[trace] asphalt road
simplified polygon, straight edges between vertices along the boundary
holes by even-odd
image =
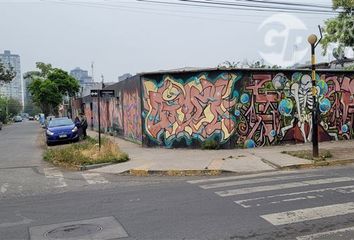
[[[29,239],[33,240],[52,239],[92,239],[96,240],[125,239],[294,239],[298,240],[317,239],[354,239],[354,181],[353,166],[300,171],[274,172],[243,176],[229,175],[217,177],[140,177],[105,175],[83,172],[71,172],[56,168],[41,161],[41,149],[36,140],[41,130],[35,122],[25,122],[6,127],[0,133],[0,239]]]

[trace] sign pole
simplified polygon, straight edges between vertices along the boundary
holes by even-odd
[[[100,97],[101,93],[99,89],[98,92],[98,97],[97,95],[98,103],[98,128],[99,136],[98,134],[99,148],[99,152],[101,149],[101,118],[100,114],[101,116],[100,111]]]
[[[101,113],[100,104],[100,100],[102,97],[105,98],[111,98],[115,96],[115,91],[113,90],[104,90],[94,89],[96,90],[91,90],[90,94],[92,98],[96,98],[97,96],[98,105],[97,103],[98,109],[98,132],[99,132],[98,136],[99,146],[99,150],[101,150]]]

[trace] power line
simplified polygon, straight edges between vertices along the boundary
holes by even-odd
[[[327,5],[308,4],[304,3],[295,3],[287,2],[271,1],[253,0],[235,0],[233,1],[242,2],[248,2],[264,4],[270,4],[286,6],[288,5],[289,6],[307,7],[315,8],[332,9],[333,9],[331,6]]]
[[[176,1],[182,2],[186,2],[190,3],[215,5],[228,6],[232,7],[233,6],[249,8],[254,8],[254,7],[258,8],[276,10],[283,10],[300,11],[309,12],[313,13],[314,9],[305,8],[293,7],[282,7],[266,5],[255,4],[239,3],[235,3],[223,1],[217,1],[209,0],[205,1],[199,0],[178,0]],[[317,12],[326,13],[333,13],[336,11],[330,10],[316,10]]]
[[[217,3],[209,1],[208,2],[200,1],[195,1],[179,0],[179,2],[165,2],[157,0],[136,0],[136,1],[154,4],[165,5],[177,6],[200,7],[214,9],[240,10],[250,11],[263,12],[273,12],[294,13],[309,14],[313,15],[315,14],[328,15],[332,15],[332,16],[338,13],[339,12],[331,11],[318,11],[307,9],[298,10],[291,8],[278,9],[273,7],[274,8],[265,9],[261,6],[256,6],[248,4],[248,5],[243,6],[239,6],[234,4],[230,5],[232,3]],[[208,5],[205,4],[210,4]]]
[[[186,17],[194,19],[208,20],[225,21],[230,22],[230,20],[214,18],[197,16],[183,15],[173,14],[177,12],[175,11],[171,11],[171,13],[168,13],[164,10],[163,12],[153,9],[146,8],[145,7],[146,11],[142,10],[143,11],[140,10],[145,8],[140,8],[124,6],[112,5],[103,4],[95,3],[83,3],[75,2],[53,1],[49,1],[46,3],[51,3],[64,5],[79,6],[90,7],[94,8],[111,9],[120,10],[137,13],[143,13],[167,16]],[[239,20],[233,20],[236,22],[242,23],[259,24],[259,22],[255,22]],[[228,16],[236,16],[231,14]],[[188,12],[192,14],[194,13],[192,12]],[[226,14],[220,14],[222,16]],[[250,16],[252,15],[247,15]]]

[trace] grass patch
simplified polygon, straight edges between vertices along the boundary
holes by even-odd
[[[73,144],[68,145],[64,145],[57,148],[50,148],[45,151],[43,157],[44,160],[52,163],[55,165],[68,168],[77,168],[81,166],[88,165],[107,163],[117,163],[124,162],[129,160],[129,156],[125,153],[119,150],[118,146],[114,142],[109,139],[105,138],[102,139],[101,151],[99,151],[98,142],[97,140],[89,137],[87,139],[81,142]]]
[[[320,150],[319,154],[319,158],[314,159],[313,156],[312,150],[302,150],[298,151],[282,151],[281,153],[290,155],[296,157],[305,159],[318,161],[319,160],[325,160],[333,157],[332,153],[328,150]]]

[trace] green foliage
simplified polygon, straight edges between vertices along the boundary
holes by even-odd
[[[330,43],[334,43],[339,44],[339,48],[350,47],[354,48],[354,0],[333,0],[333,8],[337,10],[338,8],[341,12],[337,17],[329,19],[325,22],[324,36],[321,42],[324,51],[322,52],[325,54],[327,53],[327,49]]]
[[[346,70],[354,70],[354,65],[350,66],[349,66],[344,69]]]
[[[72,77],[65,71],[61,69],[56,68],[52,68],[51,64],[40,63],[36,63],[36,65],[39,70],[38,72],[31,72],[29,76],[33,79],[29,85],[28,89],[31,93],[33,102],[41,108],[44,114],[49,115],[51,114],[56,115],[59,105],[62,103],[64,96],[73,96],[79,91],[80,87],[79,83],[76,79]]]
[[[4,98],[0,96],[0,122],[7,123],[7,109],[6,111],[7,105],[7,99]]]
[[[24,108],[24,112],[30,114],[28,115],[32,116],[36,115],[42,112],[40,108],[35,104],[34,104],[32,100],[31,100],[27,102],[26,101]]]
[[[9,116],[14,116],[18,115],[21,111],[22,109],[22,105],[18,100],[11,98],[10,98],[7,103],[8,107],[8,112]]]
[[[343,8],[344,10],[344,11],[348,12],[353,11],[354,5],[354,0],[332,0],[333,4],[333,8],[336,9]]]
[[[17,115],[21,112],[22,108],[22,106],[20,102],[18,100],[11,98],[10,99],[3,97],[0,96],[0,121],[4,123],[7,123],[10,117],[16,116]]]
[[[10,82],[15,78],[16,74],[13,70],[13,68],[12,67],[8,68],[5,67],[1,61],[0,62],[0,84],[2,83],[6,83]]]
[[[219,144],[216,140],[210,139],[202,143],[202,149],[207,150],[213,150],[213,149],[215,150],[220,148]]]

